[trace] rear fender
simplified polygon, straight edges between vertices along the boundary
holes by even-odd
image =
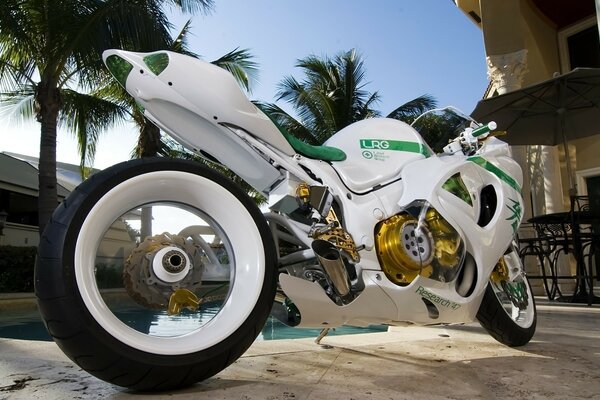
[[[118,50],[108,50],[103,55],[105,61],[112,56],[117,56],[130,65],[130,69],[120,82],[124,84],[127,91],[145,111],[145,115],[187,148],[210,159],[217,160],[231,169],[259,191],[265,192],[280,176],[279,171],[266,159],[225,126],[240,127],[254,137],[266,143],[289,157],[295,153],[283,136],[266,115],[251,103],[240,89],[232,75],[221,68],[194,58],[176,53],[165,51],[150,53],[137,53]],[[158,69],[151,67],[148,63],[148,56],[166,55]]]

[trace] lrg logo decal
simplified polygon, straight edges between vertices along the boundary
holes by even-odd
[[[386,150],[390,148],[390,146],[389,142],[385,140],[363,139],[361,140],[360,141],[360,147],[364,149],[381,150]]]

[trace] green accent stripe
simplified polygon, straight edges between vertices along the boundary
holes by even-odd
[[[495,175],[521,194],[522,190],[518,183],[509,175],[504,171],[482,157],[478,156],[467,158],[467,160],[473,162],[483,168]]]
[[[418,153],[423,155],[428,158],[430,155],[428,148],[422,144],[417,142],[405,141],[390,140],[378,139],[360,139],[360,147],[364,149],[372,150],[376,151],[379,150],[383,150],[400,151]]]

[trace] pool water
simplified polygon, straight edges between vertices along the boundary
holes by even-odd
[[[0,315],[0,338],[8,338],[28,340],[48,341],[52,340],[45,328],[37,311],[20,311],[3,311]],[[185,332],[187,320],[195,324],[190,316],[183,314],[174,318],[154,313],[150,316],[142,314],[135,310],[129,309],[123,309],[115,313],[124,322],[138,330],[149,332],[154,335],[165,336],[172,336],[177,334],[175,326],[182,328]],[[317,329],[295,328],[287,326],[270,315],[257,340],[291,339],[317,337],[321,330]],[[330,330],[329,335],[338,335],[380,332],[387,331],[387,326],[379,325],[373,325],[366,328],[351,327],[345,326]],[[175,320],[175,324],[164,323],[168,320]]]

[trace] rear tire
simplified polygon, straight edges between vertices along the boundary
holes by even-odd
[[[90,374],[113,384],[139,390],[162,390],[186,386],[213,376],[241,356],[259,334],[269,314],[276,290],[276,254],[270,230],[260,211],[244,192],[220,175],[194,162],[166,159],[142,159],[119,164],[94,175],[77,188],[57,209],[41,238],[35,272],[35,288],[39,308],[47,330],[67,356]],[[106,241],[114,240],[115,225],[149,204],[180,209],[207,223],[195,228],[210,228],[219,253],[209,258],[188,236],[186,248],[193,248],[195,254],[189,254],[189,263],[195,262],[189,271],[203,270],[202,274],[167,284],[156,277],[165,276],[165,272],[145,278],[154,265],[132,268],[138,277],[133,279],[139,298],[132,298],[131,282],[110,290],[104,288],[99,276],[100,250]],[[198,311],[180,314],[184,323],[173,319],[149,300],[162,297],[156,287],[169,289],[171,285],[190,286],[203,300],[222,296],[216,302],[219,310],[206,321],[202,320],[204,303]],[[130,308],[144,309],[147,326],[142,329],[132,325],[115,311],[113,303],[115,291],[120,302],[125,301]],[[203,281],[209,263],[220,272],[225,267],[226,282]],[[177,331],[156,333],[151,331],[163,322],[169,327],[176,327]],[[144,253],[138,264],[145,262],[151,255]],[[131,263],[124,254],[121,263]],[[222,265],[213,266],[218,257]],[[205,241],[197,236],[207,249]]]
[[[530,285],[523,271],[523,266],[514,245],[503,258],[513,264],[508,267],[520,270],[504,282],[494,279],[490,279],[476,317],[482,326],[494,339],[508,346],[515,347],[527,344],[535,333],[537,318],[537,312]]]

